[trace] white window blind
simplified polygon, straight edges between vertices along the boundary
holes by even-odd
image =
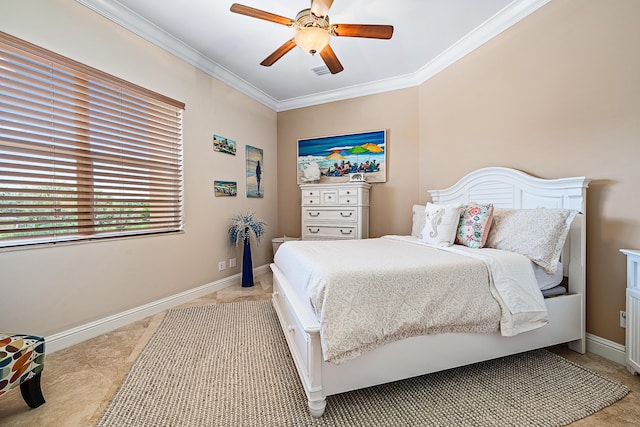
[[[152,233],[161,233],[181,230],[183,222],[182,167],[182,116],[184,104],[0,32],[0,247]]]

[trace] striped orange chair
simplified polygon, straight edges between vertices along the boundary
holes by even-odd
[[[36,408],[45,403],[40,384],[41,373],[43,369],[45,341],[43,337],[20,334],[6,334],[0,333],[0,397],[16,386],[20,385],[22,397],[31,408]]]

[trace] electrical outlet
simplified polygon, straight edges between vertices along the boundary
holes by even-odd
[[[622,328],[626,328],[626,311],[622,311],[621,309],[620,314],[620,327]]]
[[[226,261],[221,261],[218,263],[218,267],[219,271],[222,271],[226,269]]]
[[[236,258],[231,258],[229,261],[229,268],[237,267],[236,266]]]

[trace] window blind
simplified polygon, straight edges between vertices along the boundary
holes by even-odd
[[[74,240],[177,231],[183,226],[182,117],[184,104],[0,32],[0,247]]]

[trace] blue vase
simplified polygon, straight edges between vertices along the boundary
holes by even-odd
[[[245,238],[244,243],[243,253],[242,274],[242,287],[251,287],[254,285],[253,274],[252,261],[250,245],[250,238]]]

